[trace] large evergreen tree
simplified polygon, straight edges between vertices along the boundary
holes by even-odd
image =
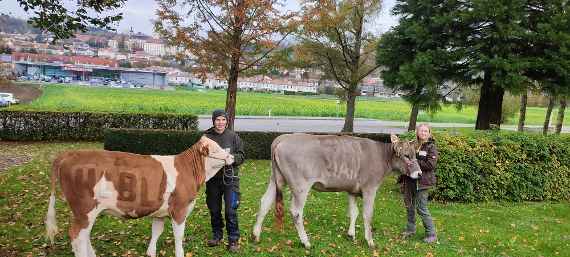
[[[418,113],[420,109],[434,112],[439,110],[444,91],[450,81],[454,80],[454,75],[464,67],[458,62],[458,56],[453,50],[446,47],[453,36],[449,21],[449,9],[454,7],[454,4],[448,5],[449,1],[435,1],[421,0],[419,1],[399,1],[393,12],[401,17],[398,25],[391,31],[382,36],[377,49],[377,63],[383,67],[381,71],[385,86],[404,93],[404,99],[410,103],[412,107],[408,129],[414,131]]]

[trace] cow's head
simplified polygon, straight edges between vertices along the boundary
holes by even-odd
[[[407,175],[413,179],[417,179],[422,173],[416,158],[416,146],[414,142],[405,141],[401,141],[396,135],[392,134],[391,139],[392,147],[394,151],[394,154],[391,161],[393,169],[399,170],[403,174]]]
[[[206,176],[205,180],[208,181],[212,177],[224,166],[233,164],[234,160],[234,157],[223,149],[214,141],[210,139],[203,135],[199,142],[201,144],[200,153],[206,157],[205,166],[205,170]]]

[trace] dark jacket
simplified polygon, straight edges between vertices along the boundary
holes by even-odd
[[[421,170],[422,170],[422,174],[419,179],[415,180],[407,176],[403,175],[399,178],[399,181],[403,181],[405,183],[418,183],[417,189],[427,189],[432,187],[436,185],[436,180],[435,171],[437,163],[439,156],[438,151],[436,147],[434,139],[430,138],[428,141],[422,144],[416,154],[416,157]]]
[[[435,140],[431,138],[429,140],[421,145],[416,155],[417,160],[421,170],[422,170],[422,175],[419,181],[418,189],[424,189],[432,187],[436,185],[436,179],[435,172],[437,161],[439,157],[439,154],[435,144]]]
[[[221,134],[218,134],[213,127],[204,132],[205,136],[219,144],[222,149],[230,148],[230,152],[234,157],[234,162],[232,165],[236,176],[239,172],[239,166],[243,163],[245,159],[245,155],[243,146],[242,142],[240,138],[234,131],[227,129]],[[224,172],[218,172],[213,178],[221,178],[223,173]]]

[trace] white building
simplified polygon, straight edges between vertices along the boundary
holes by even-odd
[[[189,82],[193,79],[190,73],[178,71],[167,72],[167,80],[169,84],[179,84],[177,85],[184,84],[189,84]]]
[[[245,78],[238,78],[238,89],[246,91],[255,91],[278,92],[310,93],[317,94],[318,85],[317,81],[299,80],[293,80],[273,79],[263,76],[255,76],[257,77]],[[197,81],[196,83],[204,84],[205,88],[218,89],[227,88],[228,84],[227,79],[215,77],[216,76],[209,75],[207,79],[202,83]]]
[[[114,39],[112,39],[108,41],[108,44],[109,48],[116,50],[118,49],[118,40]]]

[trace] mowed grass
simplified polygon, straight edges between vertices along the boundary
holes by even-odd
[[[204,243],[210,235],[209,213],[206,206],[203,188],[195,210],[187,219],[184,250],[192,256],[518,256],[570,256],[570,205],[566,203],[487,203],[473,204],[447,203],[429,203],[439,234],[439,244],[427,245],[422,242],[423,228],[418,220],[419,234],[409,240],[403,240],[399,235],[405,224],[405,214],[394,176],[389,177],[377,194],[373,223],[376,249],[369,249],[364,241],[361,215],[357,222],[357,241],[351,241],[345,236],[348,224],[346,194],[311,192],[305,210],[306,227],[313,246],[310,250],[305,250],[299,241],[288,211],[288,192],[285,190],[286,210],[286,220],[284,232],[278,232],[272,227],[273,210],[269,214],[264,224],[261,243],[256,244],[249,239],[260,199],[266,188],[270,172],[269,162],[249,160],[242,167],[242,203],[238,211],[242,238],[240,253],[229,255],[223,247],[209,248]],[[0,172],[0,256],[49,256],[66,257],[73,256],[67,232],[70,212],[65,202],[59,198],[57,204],[57,216],[60,229],[55,245],[51,247],[44,237],[44,220],[49,194],[49,172],[50,162],[60,151],[84,148],[99,149],[103,146],[98,143],[50,143],[10,144],[0,142],[4,155],[25,154],[32,156],[31,162]],[[94,227],[91,237],[98,256],[144,256],[151,231],[151,219],[125,220],[101,214]],[[173,256],[174,245],[171,227],[167,220],[164,233],[158,243],[159,256]]]
[[[17,110],[70,111],[121,112],[171,113],[210,114],[214,109],[223,108],[225,104],[226,95],[224,90],[210,90],[198,91],[180,90],[170,91],[102,88],[62,85],[50,85],[45,87],[43,95],[31,103],[10,107]],[[272,94],[245,92],[239,92],[237,102],[237,115],[287,116],[338,117],[343,117],[347,106],[343,103],[337,104],[336,98],[329,96],[287,96],[280,94]],[[390,100],[367,97],[359,97],[356,106],[355,117],[397,121],[409,121],[410,105],[402,100]],[[475,106],[466,106],[459,112],[452,104],[432,115],[424,112],[419,113],[418,121],[423,122],[465,123],[474,124],[476,120],[477,110]],[[542,125],[546,109],[530,107],[527,112],[527,125]],[[513,125],[519,120],[516,116],[508,122]],[[566,110],[566,117],[570,117],[570,110]],[[566,119],[565,125],[570,125],[570,119]]]

